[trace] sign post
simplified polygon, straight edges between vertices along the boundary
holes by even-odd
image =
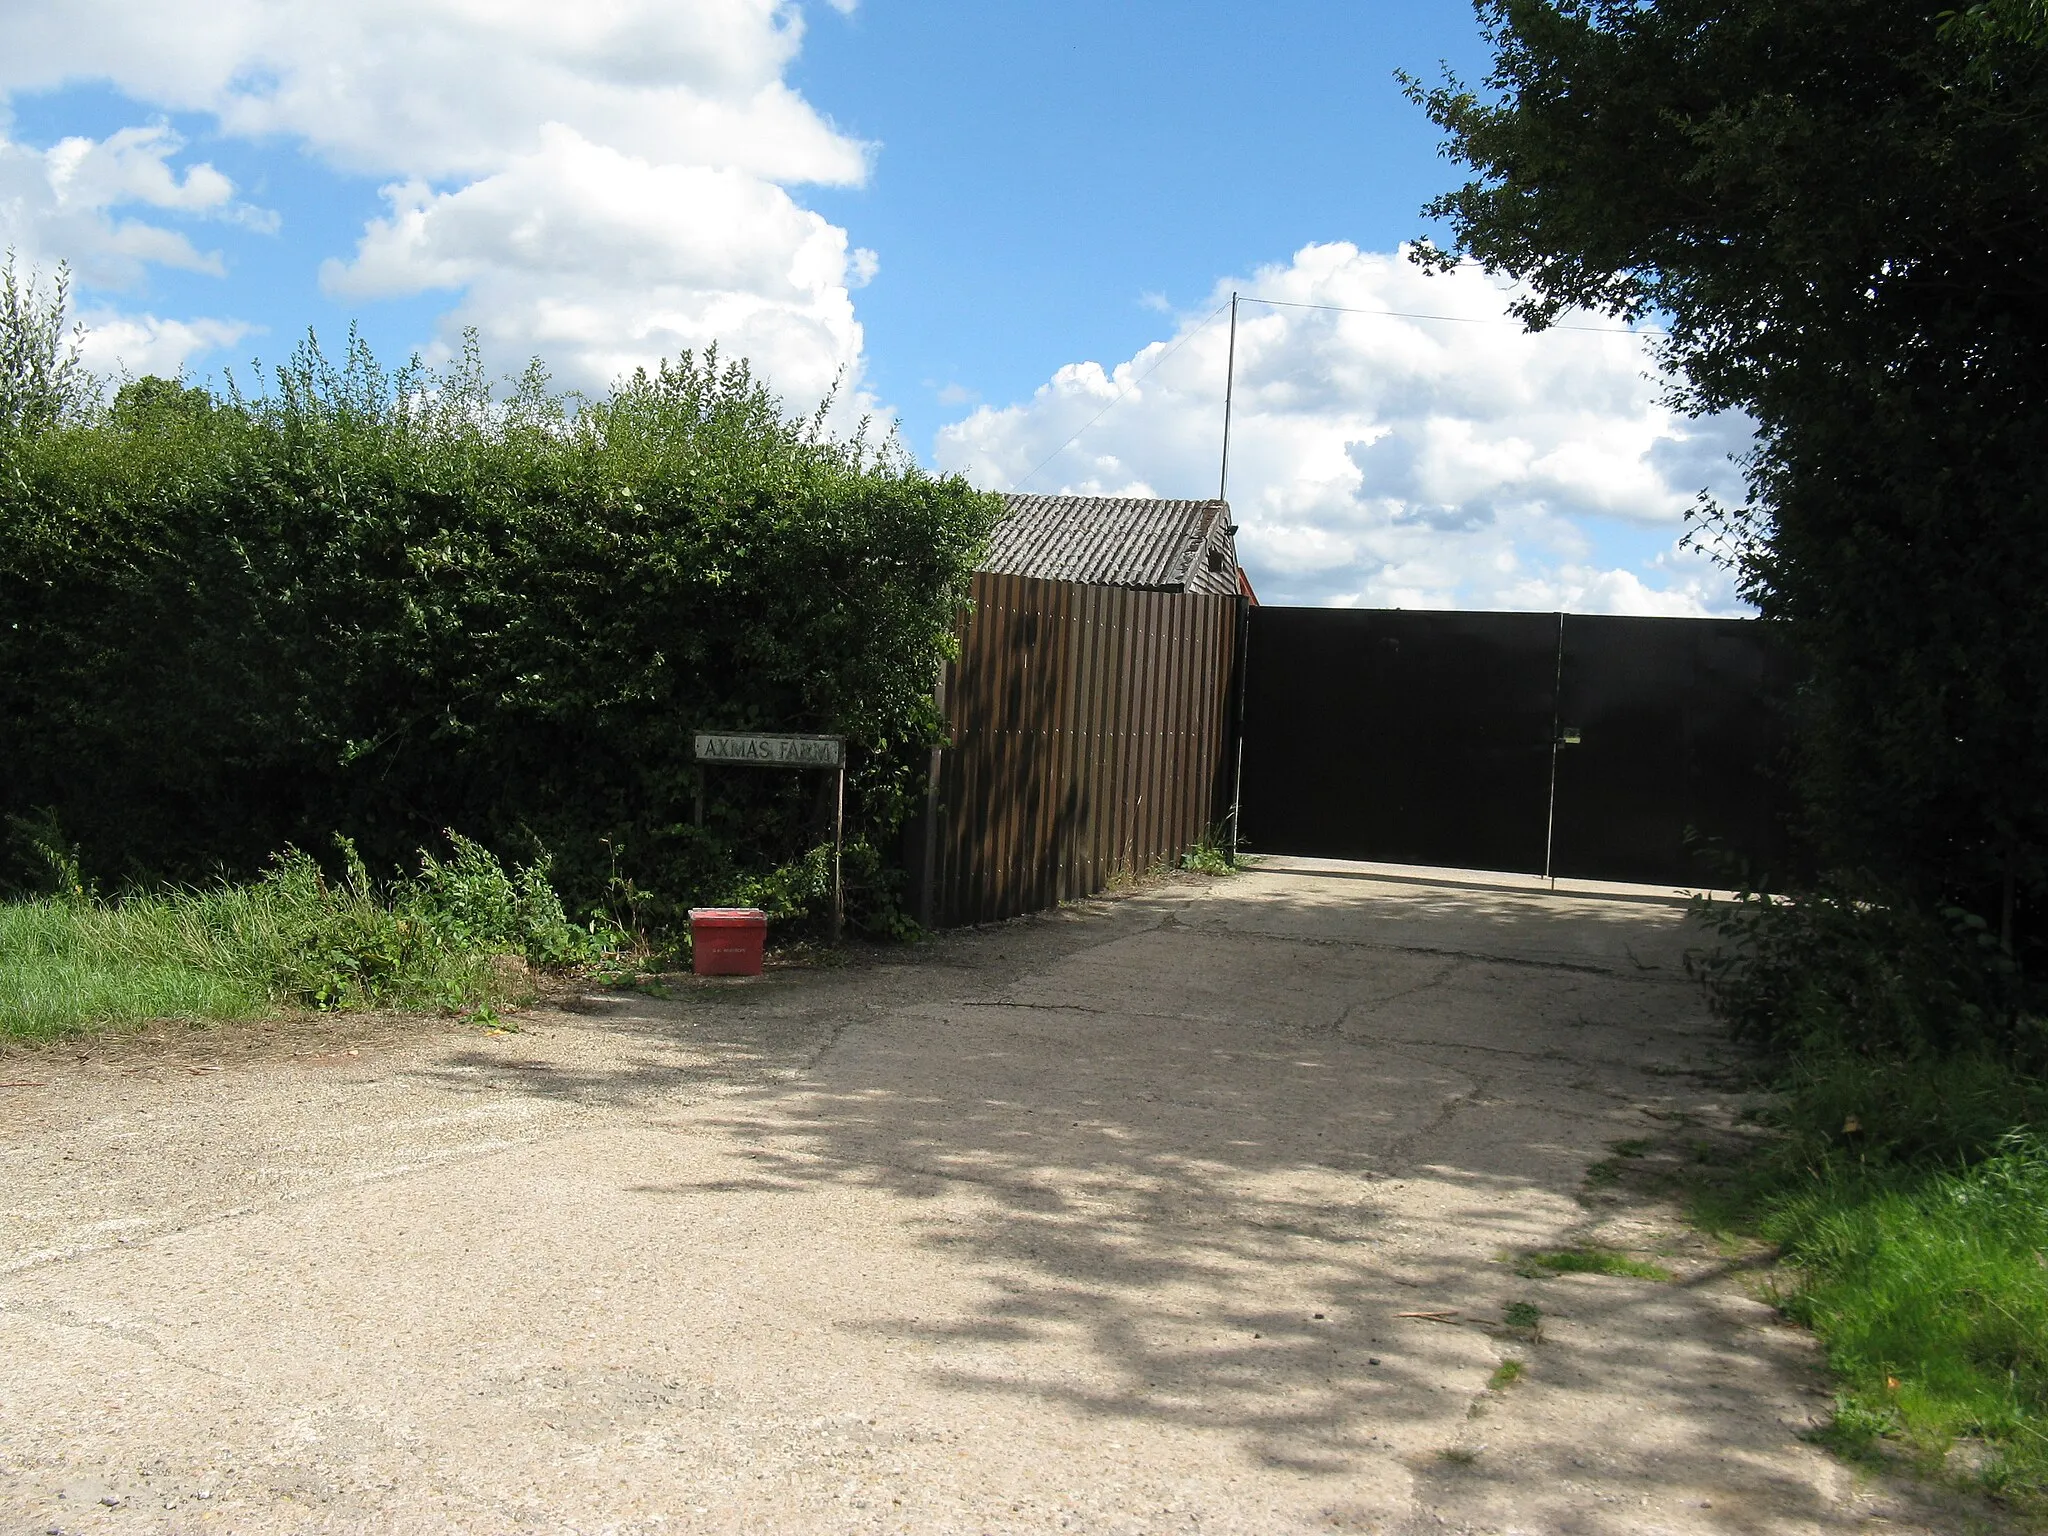
[[[842,872],[845,772],[845,738],[833,735],[697,732],[694,739],[694,753],[698,763],[788,769],[830,768],[836,772],[832,874],[833,898],[829,937],[834,944],[841,940],[843,925],[843,895]]]

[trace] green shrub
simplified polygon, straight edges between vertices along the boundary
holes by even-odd
[[[1984,919],[1954,907],[1930,912],[1894,895],[1839,882],[1788,897],[1744,891],[1728,902],[1696,897],[1695,915],[1720,941],[1687,957],[1690,971],[1705,986],[1711,1005],[1738,1039],[1779,1051],[1851,1052],[1918,1059],[1954,1052],[1996,1052],[2034,1060],[2042,1041],[2024,978]]]
[[[508,875],[498,860],[480,844],[449,831],[455,857],[443,863],[425,849],[419,850],[420,873],[400,888],[396,908],[452,949],[518,953],[537,966],[557,968],[596,959],[604,944],[594,927],[579,928],[569,921],[561,901],[548,879],[550,861],[544,856]]]
[[[110,883],[254,878],[273,848],[321,846],[336,828],[384,868],[452,824],[499,852],[555,852],[550,876],[578,914],[629,894],[636,922],[673,932],[684,911],[803,856],[831,826],[823,775],[698,768],[690,752],[697,729],[802,729],[849,737],[848,839],[886,853],[944,725],[931,696],[996,498],[921,472],[894,443],[826,436],[816,419],[791,418],[743,365],[687,356],[581,402],[553,392],[538,369],[495,395],[472,350],[447,371],[386,371],[356,342],[337,366],[308,341],[260,395],[216,394],[153,378],[126,385],[110,406],[0,435],[0,811],[21,819],[47,809],[77,846],[86,879]],[[41,882],[42,861],[26,857],[0,878]]]
[[[735,881],[720,904],[759,907],[777,925],[795,924],[815,928],[818,919],[830,911],[832,895],[832,848],[823,843],[791,861],[765,872],[743,876]],[[901,908],[904,872],[890,865],[873,845],[861,840],[847,845],[842,851],[841,871],[847,927],[855,932],[881,938],[908,938],[916,933],[916,924]]]
[[[1194,847],[1186,851],[1181,857],[1181,868],[1188,872],[1219,876],[1235,875],[1247,866],[1232,853],[1227,841],[1217,832],[1213,830],[1204,834]]]

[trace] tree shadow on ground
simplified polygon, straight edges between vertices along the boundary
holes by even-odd
[[[1246,1466],[1301,1479],[1336,1523],[1448,1514],[1542,1529],[1634,1532],[1662,1523],[1741,1531],[1803,1530],[1849,1522],[1846,1475],[1795,1439],[1823,1406],[1805,1341],[1741,1293],[1601,1276],[1534,1283],[1503,1261],[1583,1225],[1582,1179],[1611,1141],[1726,1097],[1713,1071],[1723,1057],[1682,970],[1683,914],[1640,905],[1292,878],[1154,895],[1080,922],[948,939],[945,969],[796,983],[743,1004],[692,998],[605,1024],[648,1046],[601,1069],[537,1073],[529,1091],[650,1103],[705,1084],[731,1096],[691,1116],[721,1147],[705,1178],[637,1186],[688,1211],[724,1196],[784,1195],[793,1239],[843,1190],[887,1196],[903,1250],[954,1278],[943,1305],[884,1293],[836,1326],[906,1351],[925,1380],[963,1398],[1051,1405],[1106,1437],[1137,1430],[1223,1443]],[[1529,1380],[1506,1393],[1487,1384],[1504,1358],[1525,1360]],[[757,1075],[802,1045],[806,1064],[779,1082]]]

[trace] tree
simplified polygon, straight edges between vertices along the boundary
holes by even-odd
[[[81,362],[82,326],[74,326],[67,337],[65,325],[69,307],[70,279],[68,266],[59,264],[50,293],[42,291],[40,273],[31,268],[25,282],[18,276],[16,254],[10,247],[0,268],[0,429],[35,431],[57,422],[93,400],[96,384]]]
[[[1958,13],[1913,0],[1479,0],[1496,60],[1482,87],[1407,85],[1476,176],[1425,210],[1450,222],[1450,248],[1421,247],[1425,264],[1472,258],[1528,285],[1519,313],[1536,328],[1576,305],[1664,325],[1672,392],[1684,409],[1747,411],[1759,429],[1746,507],[1705,512],[1731,536],[1742,592],[1801,649],[1808,678],[1798,701],[1806,829],[1825,864],[1911,904],[1983,912],[2019,950],[2038,948],[2048,880],[2048,249],[2048,26],[2040,0],[1993,0]]]

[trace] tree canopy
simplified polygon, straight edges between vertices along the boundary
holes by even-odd
[[[1452,230],[1448,248],[1422,247],[1424,263],[1475,259],[1528,285],[1519,312],[1537,327],[1576,305],[1662,326],[1674,394],[1689,411],[1742,410],[1758,427],[1746,506],[1705,511],[1731,539],[1742,592],[1802,650],[1808,680],[1798,700],[1806,829],[1824,866],[1916,902],[1981,912],[2028,947],[2048,884],[2048,352],[2048,12],[2039,0],[1998,0],[1959,11],[1913,0],[1479,0],[1495,63],[1482,83],[1408,84],[1474,177],[1429,206]]]

